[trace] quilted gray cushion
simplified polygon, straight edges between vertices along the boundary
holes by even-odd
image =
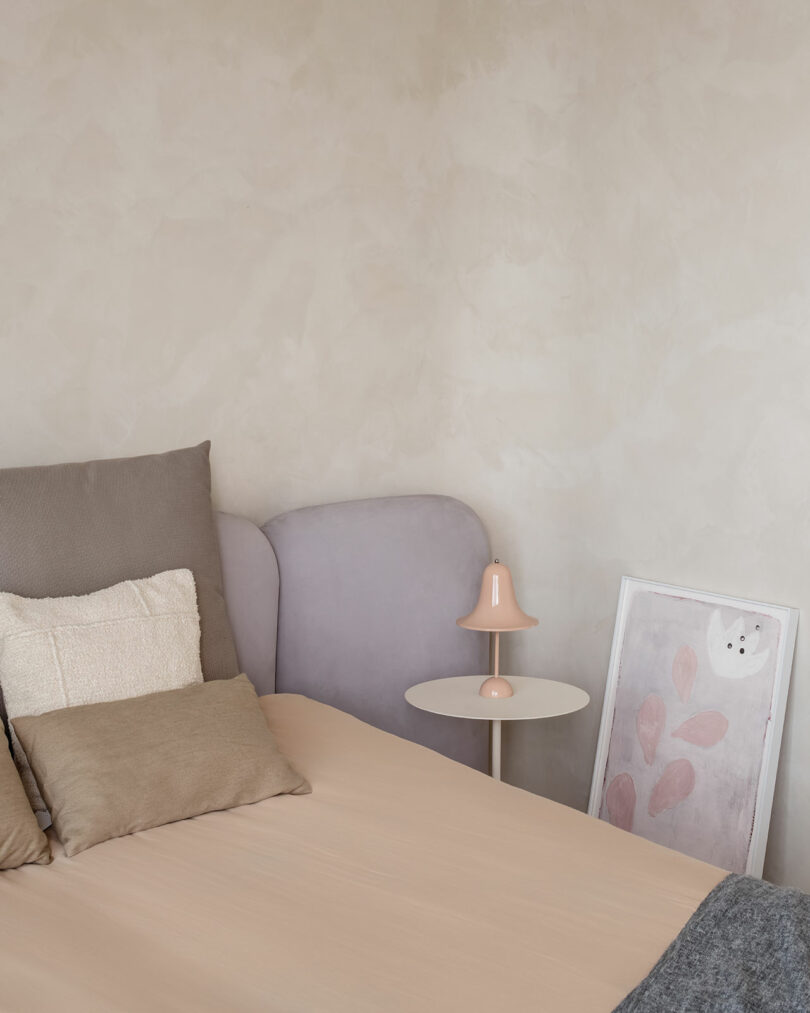
[[[455,619],[469,612],[477,600],[483,570],[489,559],[489,543],[480,520],[470,508],[455,499],[434,494],[370,499],[297,509],[272,519],[263,528],[276,553],[280,574],[280,591],[276,691],[300,693],[346,711],[375,726],[437,750],[454,759],[483,770],[487,764],[488,723],[453,719],[417,710],[404,700],[404,690],[418,682],[444,677],[488,672],[488,634],[458,628]]]

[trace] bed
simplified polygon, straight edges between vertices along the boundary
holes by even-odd
[[[723,872],[491,779],[438,753],[380,730],[327,705],[293,694],[265,695],[262,705],[281,747],[311,782],[313,793],[303,798],[285,796],[108,841],[67,860],[53,840],[54,861],[48,868],[28,866],[0,875],[0,1004],[4,1010],[120,1011],[326,1011],[507,1010],[609,1011],[643,978]]]
[[[405,687],[425,679],[484,669],[487,641],[457,628],[453,621],[474,600],[489,544],[479,520],[467,506],[446,497],[417,496],[362,501],[293,511],[260,528],[242,517],[217,516],[225,592],[240,665],[261,695],[261,707],[280,748],[313,788],[306,796],[283,795],[106,841],[68,859],[52,829],[48,831],[53,862],[0,872],[0,1009],[81,1011],[256,1010],[291,1011],[542,1010],[608,1013],[642,980],[725,873],[527,792],[493,781],[483,771],[488,746],[478,725],[415,712],[402,699]]]

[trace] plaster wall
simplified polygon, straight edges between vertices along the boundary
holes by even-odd
[[[115,0],[16,0],[0,7],[0,307],[3,322],[0,379],[0,465],[9,466],[157,451],[212,438],[217,504],[260,520],[287,508],[345,498],[426,491],[455,494],[478,510],[539,628],[506,639],[508,668],[574,681],[592,693],[593,706],[574,717],[506,729],[505,775],[513,782],[583,808],[586,803],[620,576],[626,574],[810,608],[807,440],[810,294],[810,8],[801,0],[754,5],[721,0],[584,2],[483,0]],[[810,889],[810,772],[808,633],[802,623],[765,873]]]

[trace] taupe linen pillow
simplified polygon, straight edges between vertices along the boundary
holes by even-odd
[[[43,834],[31,809],[23,786],[8,748],[4,733],[0,730],[0,870],[11,869],[27,863],[48,864],[51,859],[47,838]]]
[[[251,803],[282,793],[302,794],[312,790],[276,747],[254,689],[244,674],[234,679],[205,683],[119,701],[70,707],[40,715],[17,718],[11,721],[26,753],[68,857],[102,841],[205,813]]]
[[[133,458],[0,470],[0,590],[29,598],[58,597],[87,594],[126,580],[145,578],[166,570],[188,568],[194,575],[200,612],[202,669],[206,679],[230,678],[238,674],[238,664],[225,603],[218,543],[210,496],[209,441],[196,447]]]

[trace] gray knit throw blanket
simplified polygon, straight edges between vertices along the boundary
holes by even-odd
[[[614,1013],[800,1013],[810,1013],[810,896],[792,889],[778,887],[754,878],[731,874],[708,895],[644,981],[619,1004]]]

